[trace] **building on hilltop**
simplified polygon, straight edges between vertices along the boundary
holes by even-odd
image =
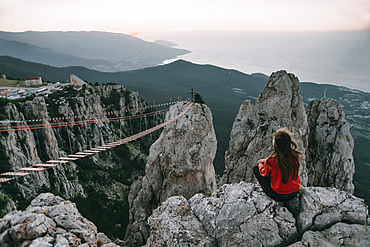
[[[27,86],[35,86],[42,85],[42,78],[40,77],[30,76],[32,77],[27,77],[25,80],[26,87]]]
[[[81,87],[86,84],[88,84],[81,79],[75,75],[73,74],[71,74],[70,77],[70,82],[72,86],[81,86]]]

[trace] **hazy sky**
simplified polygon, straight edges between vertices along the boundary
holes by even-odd
[[[138,33],[139,35],[161,31],[210,30],[249,30],[306,31],[349,30],[370,28],[370,0],[246,0],[103,0],[65,0],[61,1],[45,0],[0,0],[0,30],[7,31],[17,31],[36,30],[40,31],[53,30],[96,30],[126,33]]]

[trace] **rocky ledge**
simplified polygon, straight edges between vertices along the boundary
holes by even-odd
[[[43,247],[52,246],[60,247],[79,246],[96,246],[113,247],[118,245],[111,242],[104,233],[98,233],[95,225],[80,214],[74,203],[65,200],[60,197],[48,193],[44,193],[35,198],[27,208],[23,211],[13,211],[0,220],[0,247],[15,246]]]
[[[183,196],[171,197],[154,210],[148,221],[151,233],[145,246],[289,246],[365,246],[370,246],[370,236],[368,210],[362,199],[356,197],[351,194],[334,188],[308,187],[293,200],[285,205],[276,202],[267,197],[259,186],[252,183],[242,182],[238,184],[226,184],[214,191],[210,197],[198,193],[187,201]]]

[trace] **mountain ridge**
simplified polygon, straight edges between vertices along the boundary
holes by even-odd
[[[47,49],[85,59],[105,60],[102,64],[91,66],[87,63],[82,63],[84,60],[79,60],[82,66],[98,69],[101,71],[124,71],[148,67],[157,65],[168,59],[172,59],[176,57],[190,52],[188,50],[162,46],[153,42],[149,42],[126,34],[95,31],[55,31],[39,32],[35,31],[17,32],[8,32],[0,31],[0,39],[4,39],[10,41],[16,41]],[[113,66],[108,64],[113,62]],[[22,60],[26,57],[20,57]]]
[[[32,75],[42,76],[44,81],[63,81],[69,78],[69,74],[73,73],[86,81],[105,83],[114,82],[136,91],[140,92],[141,97],[148,102],[152,102],[153,98],[156,102],[174,100],[179,96],[185,99],[191,96],[187,94],[192,88],[202,96],[208,106],[212,109],[215,129],[218,141],[217,153],[214,163],[216,174],[222,174],[224,170],[224,154],[228,146],[232,121],[236,115],[239,107],[247,99],[254,103],[265,85],[267,76],[263,76],[259,73],[252,75],[248,75],[238,71],[221,68],[211,65],[199,65],[183,60],[178,60],[169,64],[131,71],[111,73],[104,73],[80,67],[74,67],[56,68],[49,66],[26,62],[15,58],[0,56],[0,73],[16,79],[18,74],[22,78]],[[370,144],[370,127],[366,117],[370,115],[366,102],[370,102],[370,93],[360,91],[334,85],[305,82],[300,82],[300,91],[305,107],[311,99],[322,99],[326,88],[326,96],[338,100],[343,107],[347,120],[351,126],[351,133],[355,140],[354,156],[356,161],[356,171],[354,179],[356,189],[355,193],[365,199],[366,204],[370,199],[370,187],[365,176],[368,172],[369,157],[365,147]],[[20,68],[28,68],[26,72]]]

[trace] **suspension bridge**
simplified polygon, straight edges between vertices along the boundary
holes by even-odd
[[[17,121],[10,121],[8,120],[1,122],[7,126],[0,127],[0,132],[34,130],[38,140],[37,129],[56,128],[57,132],[60,127],[64,127],[78,125],[87,125],[85,124],[120,121],[120,129],[121,127],[121,121],[125,121],[140,118],[154,116],[168,112],[169,108],[162,110],[131,116],[116,116],[119,114],[130,112],[138,112],[150,108],[167,106],[178,102],[171,102],[152,106],[136,107],[124,110],[103,112],[83,115],[58,117],[41,119],[37,119]],[[124,138],[113,142],[108,142],[104,145],[93,147],[89,149],[70,154],[64,157],[61,157],[27,167],[20,168],[16,171],[5,172],[0,174],[0,183],[8,182],[19,177],[24,177],[31,174],[31,172],[40,172],[46,169],[62,165],[66,163],[75,161],[78,159],[84,158],[129,142],[136,140],[153,132],[175,121],[186,113],[190,108],[193,103],[189,100],[185,101],[186,107],[181,113],[164,122],[140,132]],[[11,124],[23,123],[25,122],[32,123],[34,124],[13,125]],[[40,154],[41,155],[40,145],[37,140]],[[58,157],[59,155],[59,146],[58,148]]]

